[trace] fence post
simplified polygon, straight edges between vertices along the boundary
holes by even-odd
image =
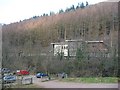
[[[21,84],[22,86],[23,77],[22,75],[21,80]]]
[[[33,82],[33,79],[31,77],[31,83],[30,84],[34,83]]]

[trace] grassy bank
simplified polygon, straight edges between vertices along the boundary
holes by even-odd
[[[118,82],[118,78],[116,77],[90,77],[86,78],[82,77],[80,78],[70,78],[60,79],[60,81],[67,82],[71,82],[84,83],[117,83]]]

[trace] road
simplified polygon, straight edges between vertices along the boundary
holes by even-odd
[[[100,83],[99,84],[93,83],[94,84],[81,83],[67,82],[61,82],[57,80],[53,80],[44,82],[42,82],[40,78],[33,77],[33,83],[38,86],[40,86],[41,89],[41,87],[44,88],[118,88],[118,84],[116,83],[112,84],[108,84]]]

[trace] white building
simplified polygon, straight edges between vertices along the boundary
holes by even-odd
[[[108,50],[104,44],[104,42],[102,41],[84,41],[80,39],[81,40],[67,40],[64,42],[55,43],[51,43],[53,46],[53,52],[54,56],[57,56],[59,54],[63,54],[64,56],[68,56],[69,53],[69,56],[76,56],[77,49],[80,48],[82,49],[80,50],[86,49],[89,54],[89,56],[97,56],[95,55],[100,56],[102,56],[100,54],[102,53],[104,56],[105,54]],[[83,48],[84,44],[88,45],[87,46],[86,48]]]
[[[64,43],[65,44],[61,43],[52,43],[53,47],[54,55],[55,56],[62,53],[64,56],[68,56],[68,45]]]

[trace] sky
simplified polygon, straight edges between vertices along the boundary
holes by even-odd
[[[89,4],[95,4],[99,2],[105,1],[106,0],[0,0],[0,23],[3,24],[7,24],[16,22],[21,20],[28,19],[34,16],[39,16],[43,15],[43,13],[49,14],[51,10],[52,11],[56,13],[61,9],[65,10],[66,8],[72,6],[70,5],[75,5],[75,6],[79,3],[83,2],[85,5],[86,1],[88,1]]]

